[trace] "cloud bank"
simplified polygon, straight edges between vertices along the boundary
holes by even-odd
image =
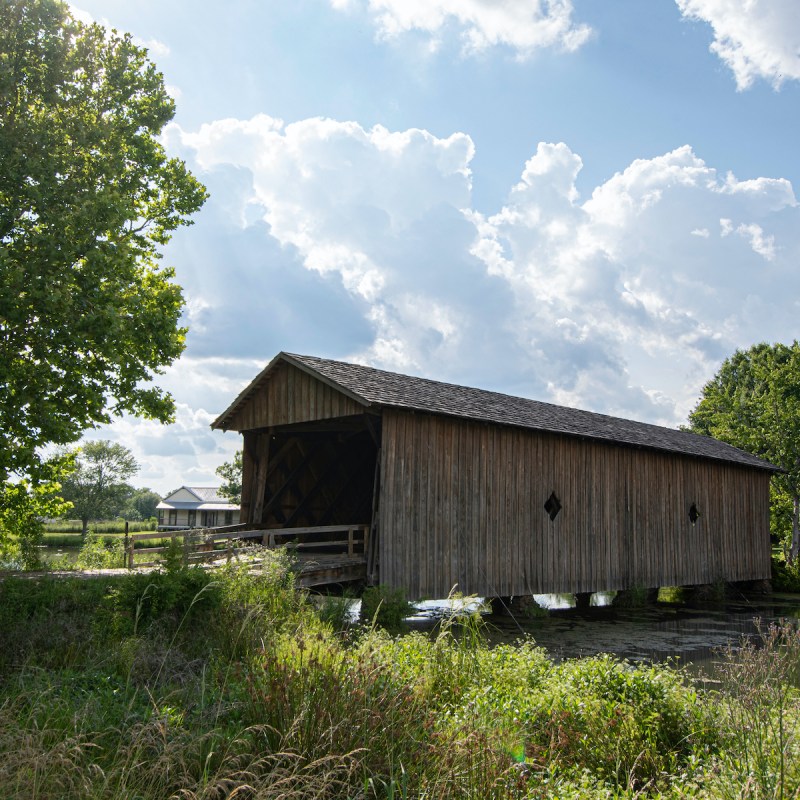
[[[379,37],[389,39],[414,31],[426,35],[433,49],[438,47],[445,34],[455,29],[461,39],[465,54],[472,54],[503,44],[513,49],[519,58],[525,59],[541,48],[554,48],[567,51],[574,51],[583,45],[593,33],[587,25],[574,23],[572,0],[509,0],[499,3],[494,0],[330,0],[331,6],[339,10],[366,8],[376,27]]]
[[[764,339],[793,338],[798,305],[799,211],[791,184],[779,177],[744,180],[718,172],[686,146],[649,160],[637,160],[582,199],[575,186],[583,161],[564,143],[539,143],[501,209],[487,215],[472,208],[470,167],[475,147],[463,132],[442,138],[422,130],[396,131],[315,117],[288,125],[261,114],[249,120],[220,120],[191,133],[173,124],[166,134],[171,151],[181,153],[212,189],[211,210],[192,231],[196,274],[179,275],[189,296],[190,350],[198,360],[236,355],[247,360],[240,381],[255,375],[253,364],[285,349],[360,360],[374,365],[673,425],[681,422],[721,359],[737,348]],[[216,413],[234,398],[218,384],[213,393]],[[226,252],[204,252],[205,241],[236,241]]]

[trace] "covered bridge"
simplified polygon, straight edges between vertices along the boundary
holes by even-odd
[[[240,431],[244,436],[241,520],[256,530],[363,525],[369,532],[364,576],[371,582],[404,588],[411,598],[448,596],[451,589],[484,596],[596,591],[765,579],[770,576],[769,485],[774,466],[732,446],[704,436],[525,399],[320,358],[279,353],[211,426],[216,429]]]

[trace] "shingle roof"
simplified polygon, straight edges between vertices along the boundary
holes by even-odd
[[[232,417],[269,378],[278,362],[285,361],[323,380],[369,408],[393,407],[567,435],[712,459],[778,472],[774,465],[728,444],[706,436],[504,394],[385,371],[366,366],[302,355],[280,353],[239,396],[229,408],[212,424],[212,428],[225,428]]]

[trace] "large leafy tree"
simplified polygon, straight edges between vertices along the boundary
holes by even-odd
[[[39,480],[45,446],[76,441],[84,430],[124,412],[169,422],[175,408],[170,396],[152,385],[153,376],[182,353],[185,331],[178,323],[184,300],[171,269],[160,266],[161,248],[205,199],[205,191],[179,160],[168,158],[157,137],[174,113],[174,104],[148,54],[127,36],[75,21],[60,0],[3,0],[0,4],[0,484]]]
[[[131,452],[122,445],[105,440],[87,442],[75,452],[75,470],[61,479],[61,497],[73,505],[71,513],[82,522],[84,537],[88,529],[88,522],[116,517],[134,491],[126,481],[138,472],[139,466]]]
[[[789,561],[795,561],[800,553],[800,344],[795,340],[791,345],[761,343],[743,351],[739,350],[725,360],[714,378],[704,387],[702,397],[689,417],[691,430],[718,438],[766,459],[783,470],[772,480],[772,530],[783,540]]]

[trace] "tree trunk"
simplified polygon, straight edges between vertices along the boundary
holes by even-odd
[[[792,538],[788,561],[789,564],[793,564],[800,553],[800,496],[796,495],[793,498],[792,531]]]
[[[85,540],[87,536],[89,520],[87,519],[82,519],[82,539]]]

